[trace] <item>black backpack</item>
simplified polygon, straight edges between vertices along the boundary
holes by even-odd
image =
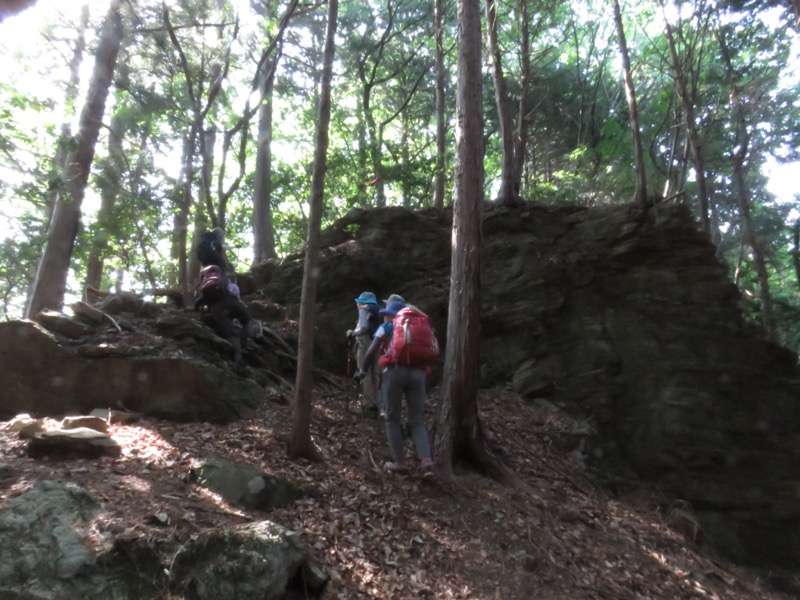
[[[221,241],[215,232],[204,232],[201,237],[201,241],[196,250],[197,258],[202,266],[215,265],[223,266],[224,262],[224,256]]]
[[[378,328],[382,323],[383,319],[379,312],[380,308],[377,304],[369,304],[368,307],[369,315],[368,322],[370,338],[374,335]]]

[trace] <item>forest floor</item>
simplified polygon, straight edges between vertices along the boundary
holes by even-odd
[[[380,470],[389,452],[380,422],[358,416],[350,382],[342,377],[339,384],[316,388],[312,433],[325,462],[289,461],[285,455],[291,412],[287,397],[267,400],[256,417],[224,426],[197,423],[179,424],[149,419],[112,427],[110,433],[123,447],[123,456],[113,459],[59,461],[28,458],[17,435],[0,430],[0,502],[19,494],[39,479],[71,480],[90,491],[104,508],[100,528],[129,539],[144,538],[159,554],[166,569],[176,551],[190,536],[206,528],[223,528],[266,518],[301,533],[311,557],[331,576],[324,598],[531,600],[539,599],[783,599],[793,597],[774,590],[762,574],[728,563],[702,544],[702,531],[681,532],[670,506],[654,492],[614,498],[594,485],[581,462],[559,443],[560,434],[571,426],[563,413],[525,401],[505,390],[482,390],[479,398],[483,426],[505,459],[534,490],[533,494],[505,487],[477,473],[459,469],[453,479],[393,475]],[[191,461],[211,454],[244,461],[314,491],[290,506],[264,513],[235,508],[193,482],[189,476]],[[435,393],[428,408],[428,424],[434,419]]]

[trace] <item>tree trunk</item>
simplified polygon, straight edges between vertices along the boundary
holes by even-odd
[[[321,458],[310,437],[310,420],[312,405],[313,373],[314,319],[318,275],[319,239],[324,200],[324,190],[328,143],[328,133],[331,110],[331,88],[335,50],[335,35],[337,24],[338,0],[329,0],[326,39],[323,58],[323,68],[320,90],[316,142],[310,201],[308,233],[302,288],[299,325],[297,374],[293,402],[293,423],[289,451],[290,457],[302,457],[314,460]]]
[[[375,206],[381,208],[386,206],[385,187],[382,175],[382,158],[381,153],[382,145],[381,132],[375,120],[371,106],[371,97],[372,85],[364,83],[362,94],[362,104],[364,108],[364,114],[367,126],[369,156],[376,193]]]
[[[520,94],[518,107],[517,128],[514,143],[514,151],[513,166],[514,178],[518,186],[518,195],[521,194],[528,139],[528,123],[527,90],[530,79],[530,39],[528,17],[528,0],[519,0],[518,5],[520,16],[521,28],[520,83]]]
[[[671,59],[673,72],[675,79],[676,90],[682,105],[691,154],[695,169],[698,191],[698,203],[702,230],[710,238],[710,225],[705,168],[705,162],[694,114],[694,109],[685,75],[677,49],[672,28],[667,17],[664,5],[664,0],[659,0],[665,27],[665,34]]]
[[[193,165],[198,127],[194,120],[188,132],[183,145],[182,167],[180,179],[180,197],[178,210],[175,216],[173,238],[174,242],[173,251],[173,257],[177,262],[177,287],[184,295],[184,304],[188,306],[189,299],[189,281],[188,256],[189,218],[193,200],[192,188],[194,177],[194,169]]]
[[[436,155],[435,178],[433,200],[433,207],[441,211],[444,207],[446,177],[445,169],[446,137],[445,100],[445,74],[443,36],[443,0],[434,0],[434,9],[435,65],[435,101],[436,123]]]
[[[619,41],[626,95],[630,115],[629,119],[633,141],[636,175],[636,187],[634,202],[641,206],[645,206],[647,202],[647,186],[643,147],[641,138],[639,118],[632,72],[620,7],[619,0],[613,0],[614,15]]]
[[[409,112],[407,108],[401,111],[401,156],[403,177],[401,181],[402,195],[402,204],[404,208],[410,209],[412,204],[412,184],[410,178],[411,171],[409,147],[411,135],[409,124]]]
[[[96,228],[88,261],[85,286],[100,289],[103,273],[105,251],[108,245],[109,225],[113,217],[112,215],[120,189],[120,178],[124,165],[125,157],[122,143],[125,133],[123,129],[121,118],[117,112],[112,119],[109,127],[108,152],[108,157],[103,167],[101,175],[101,204],[96,223]]]
[[[721,52],[722,62],[725,67],[727,80],[730,89],[729,96],[733,113],[733,120],[736,130],[735,144],[731,152],[731,158],[733,165],[733,180],[741,215],[743,239],[751,248],[759,285],[763,325],[768,338],[777,343],[777,330],[769,287],[769,278],[763,250],[753,227],[750,207],[751,201],[747,179],[748,161],[751,137],[748,128],[746,110],[741,98],[741,90],[739,86],[739,77],[733,66],[729,49],[725,41],[723,32],[719,32],[718,36]]]
[[[271,195],[272,191],[271,176],[271,147],[273,128],[273,98],[275,74],[278,58],[265,63],[261,94],[261,102],[259,113],[254,198],[254,258],[256,264],[268,259],[277,257],[271,211]]]
[[[80,70],[86,46],[85,34],[88,27],[89,15],[89,8],[87,3],[82,8],[79,29],[72,56],[69,64],[70,76],[67,86],[65,105],[70,120],[64,122],[61,127],[61,132],[53,162],[50,188],[45,198],[45,222],[49,224],[59,192],[64,190],[65,185],[64,178],[66,174],[66,161],[72,136],[70,122],[74,115],[74,106],[78,97],[80,78]]]
[[[488,449],[478,414],[477,396],[480,368],[480,317],[481,223],[483,203],[483,130],[481,66],[481,17],[479,0],[458,0],[459,41],[458,48],[455,189],[452,240],[451,278],[444,377],[434,439],[437,463],[443,475],[450,476],[457,458],[470,462],[502,481],[513,482],[514,476]]]
[[[515,176],[515,168],[513,126],[498,40],[497,27],[497,12],[494,0],[485,0],[485,7],[490,54],[492,58],[492,75],[495,91],[495,96],[503,153],[500,189],[495,202],[502,205],[514,203],[518,199],[519,193],[519,181]]]
[[[105,109],[105,105],[110,88],[123,33],[120,11],[120,0],[112,0],[103,27],[86,101],[81,113],[75,147],[69,153],[66,166],[65,189],[58,195],[49,228],[47,241],[38,267],[25,313],[25,317],[32,317],[45,309],[60,310],[63,304],[70,262],[80,222],[82,202]]]
[[[800,219],[795,221],[792,232],[793,232],[793,249],[791,253],[796,277],[798,283],[798,287],[800,287]]]

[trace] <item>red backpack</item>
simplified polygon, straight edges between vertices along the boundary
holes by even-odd
[[[399,311],[393,320],[393,331],[390,351],[397,363],[415,367],[426,367],[440,355],[439,345],[429,318],[426,314],[416,308],[406,307]]]

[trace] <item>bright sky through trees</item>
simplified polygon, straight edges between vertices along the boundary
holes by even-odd
[[[246,271],[253,257],[255,189],[259,114],[248,122],[246,138],[235,133],[247,106],[259,108],[261,85],[252,86],[258,61],[276,31],[286,3],[276,3],[272,12],[248,0],[224,3],[166,0],[177,41],[169,37],[159,0],[124,3],[129,37],[123,85],[110,96],[82,209],[82,224],[72,265],[73,290],[79,290],[93,236],[102,230],[111,239],[103,272],[106,287],[119,269],[130,273],[130,290],[169,286],[179,252],[173,246],[189,228],[208,226],[211,213],[224,223],[238,249],[237,266]],[[522,86],[526,91],[528,136],[520,197],[538,202],[589,206],[627,201],[636,172],[631,158],[630,133],[612,12],[602,0],[573,0],[527,16],[532,28],[529,77],[522,82],[520,7],[514,2],[497,3],[499,41],[510,103],[517,104]],[[335,69],[324,226],[355,208],[371,208],[382,202],[414,209],[431,205],[437,157],[432,3],[427,0],[388,3],[373,1],[343,3]],[[710,4],[698,0],[667,11],[673,26],[681,29],[679,51],[697,84],[694,98],[713,180],[719,230],[730,234],[721,254],[737,262],[740,218],[731,163],[738,137],[729,94],[735,80],[743,85],[748,102],[746,120],[754,143],[746,164],[759,229],[772,237],[765,242],[785,253],[792,206],[798,202],[796,179],[800,164],[781,164],[799,108],[800,42],[784,7],[763,5],[738,13],[736,3]],[[22,291],[46,234],[45,195],[62,182],[54,158],[62,125],[77,122],[94,62],[95,37],[110,0],[87,0],[90,16],[75,107],[64,106],[82,2],[38,0],[31,8],[0,23],[0,162],[0,222],[8,237],[6,262],[19,265],[13,293]],[[298,251],[305,237],[325,4],[304,3],[285,30],[273,84],[269,204],[278,256]],[[691,158],[682,148],[685,135],[660,14],[655,1],[628,2],[623,13],[632,59],[653,190],[685,191],[683,200],[695,209],[697,180]],[[104,165],[111,163],[108,134],[115,116],[123,116],[124,189],[111,222],[98,219]],[[452,193],[456,31],[453,11],[445,16],[444,99],[446,201]],[[503,157],[488,57],[484,57],[485,179],[488,200],[500,186]],[[201,155],[200,143],[187,155],[185,141],[214,81],[213,70],[225,68],[221,91],[196,127],[216,134],[209,153]],[[726,80],[717,33],[727,35],[734,63]],[[194,177],[188,189],[181,182],[185,155]],[[184,226],[175,227],[182,200],[188,197]],[[236,180],[239,187],[222,204],[223,189]],[[8,280],[0,267],[0,299]],[[137,183],[133,183],[136,164],[143,166]]]

